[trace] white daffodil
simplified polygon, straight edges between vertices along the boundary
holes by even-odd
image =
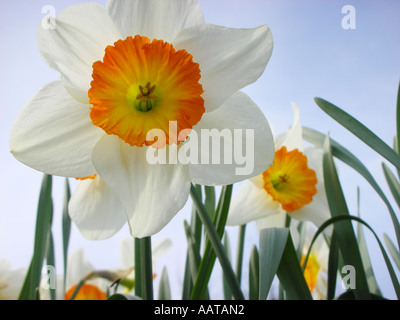
[[[290,130],[278,136],[275,141],[276,149],[274,162],[265,172],[244,182],[237,194],[233,196],[227,223],[229,225],[240,225],[257,219],[261,227],[268,226],[268,221],[261,220],[278,214],[282,216],[277,220],[282,220],[285,212],[295,219],[303,221],[310,221],[319,226],[330,217],[326,196],[323,177],[322,164],[323,151],[314,147],[304,147],[303,142],[299,108],[293,102],[294,122]]]
[[[107,296],[107,290],[113,291],[111,286],[114,281],[120,279],[122,284],[118,286],[117,292],[125,293],[129,293],[132,289],[134,285],[134,257],[133,238],[129,239],[122,239],[120,247],[120,255],[121,263],[118,268],[111,268],[108,270],[97,270],[88,260],[83,249],[79,248],[74,251],[69,255],[67,265],[67,274],[65,288],[65,294],[63,289],[63,275],[58,275],[55,280],[56,282],[56,295],[58,300],[70,300],[74,294],[80,282],[84,279],[84,283],[80,288],[73,300],[105,300]],[[155,268],[157,260],[169,251],[172,246],[171,239],[163,238],[152,243],[152,254],[153,268]],[[42,279],[40,290],[40,296],[42,300],[50,300],[49,281],[49,277],[47,276]]]
[[[314,243],[311,249],[304,272],[304,276],[311,293],[314,299],[321,300],[326,299],[327,287],[328,258],[329,256],[329,248],[323,236],[321,234]],[[317,229],[307,222],[304,222],[302,229],[302,233],[305,241],[302,244],[302,248],[301,265],[302,265],[307,254],[313,237]]]
[[[21,268],[13,270],[10,265],[9,261],[0,258],[0,300],[17,300],[20,292],[27,272],[26,268]]]
[[[106,293],[111,284],[110,279],[106,279],[95,274],[95,269],[87,258],[83,249],[80,248],[75,250],[68,256],[67,267],[67,273],[65,285],[65,292],[63,283],[64,277],[63,275],[56,275],[54,279],[47,275],[42,278],[40,288],[40,300],[50,300],[50,288],[56,289],[56,300],[70,300],[74,294],[80,281],[85,279],[85,281],[75,296],[73,300],[106,300],[107,295]]]
[[[234,183],[262,173],[272,161],[274,154],[273,137],[267,121],[263,114],[250,98],[238,90],[255,81],[261,76],[272,53],[273,42],[270,30],[266,25],[251,29],[232,29],[205,23],[201,9],[196,0],[109,0],[105,8],[95,3],[89,3],[71,6],[58,15],[51,28],[44,28],[41,22],[38,31],[38,44],[41,55],[47,64],[61,74],[61,79],[45,85],[23,108],[13,126],[10,138],[10,150],[18,160],[35,169],[52,175],[78,178],[98,176],[102,179],[89,179],[81,186],[70,208],[71,216],[84,236],[91,239],[104,239],[117,232],[127,219],[133,237],[145,237],[156,233],[164,227],[187,202],[191,181],[207,185],[220,185]],[[185,151],[173,156],[175,149],[181,150],[189,134],[212,130],[253,130],[253,139],[248,143],[245,135],[235,135],[233,147],[254,146],[250,170],[237,174],[236,170],[244,162],[227,160],[224,147],[217,160],[224,159],[224,163],[188,161],[189,157]],[[170,155],[168,163],[150,163],[147,156],[155,150],[154,145]],[[190,158],[196,158],[195,152],[207,154],[209,147],[203,144],[198,150],[190,149]],[[240,150],[234,149],[235,155],[240,155]]]

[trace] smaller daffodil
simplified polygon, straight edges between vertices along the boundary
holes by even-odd
[[[8,261],[4,259],[0,259],[0,300],[17,300],[23,284],[25,278],[26,272],[26,268],[21,268],[13,270],[10,265]]]
[[[326,299],[327,285],[327,280],[329,248],[323,236],[321,234],[313,244],[304,271],[304,277],[311,293],[314,299],[321,300]],[[309,250],[312,239],[316,231],[315,227],[305,221],[302,227],[302,232],[301,230],[303,240],[301,244],[302,248],[302,252],[300,264],[303,265],[306,256]]]
[[[65,290],[62,290],[63,286],[63,275],[57,275],[55,279],[50,280],[55,281],[56,297],[57,300],[107,300],[107,292],[130,293],[134,287],[134,258],[133,239],[130,238],[121,240],[120,251],[120,266],[117,268],[112,268],[105,270],[98,270],[89,262],[83,249],[79,248],[73,251],[68,258],[67,270]],[[172,245],[171,240],[163,238],[156,241],[152,244],[152,252],[153,268],[155,268],[155,261],[171,249]],[[40,296],[41,300],[50,300],[49,281],[48,277],[43,277],[40,288]],[[77,291],[77,289],[81,282],[83,283]]]
[[[300,112],[298,106],[292,102],[294,121],[292,127],[286,132],[275,138],[276,153],[273,163],[268,169],[261,174],[245,181],[237,194],[233,197],[227,223],[229,225],[240,225],[256,220],[259,225],[268,225],[268,221],[261,220],[279,214],[284,219],[285,213],[296,220],[313,222],[317,227],[330,217],[324,185],[322,166],[323,151],[317,148],[303,145],[302,128],[300,122]]]
[[[84,251],[81,247],[73,251],[68,257],[67,268],[67,272],[65,282],[65,291],[63,281],[65,276],[56,274],[55,279],[51,279],[47,276],[42,278],[40,288],[40,300],[50,300],[51,298],[49,281],[55,281],[55,286],[53,283],[53,290],[55,287],[56,297],[57,300],[106,300],[107,296],[107,290],[112,282],[111,279],[106,279],[95,274],[95,269],[92,264],[88,260]],[[79,284],[83,279],[84,281],[78,292],[75,292]]]

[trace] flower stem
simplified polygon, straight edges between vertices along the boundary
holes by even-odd
[[[244,296],[241,290],[236,276],[233,270],[229,260],[226,255],[225,250],[222,244],[217,232],[207,211],[205,207],[201,201],[197,192],[195,188],[192,183],[190,192],[193,202],[197,210],[197,212],[205,228],[205,230],[210,240],[212,246],[219,260],[225,276],[231,288],[232,294],[236,300],[245,300]]]

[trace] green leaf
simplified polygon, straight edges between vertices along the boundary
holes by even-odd
[[[185,264],[185,269],[183,282],[182,289],[182,300],[188,300],[193,289],[193,285],[192,276],[190,270],[189,257],[187,253]]]
[[[32,273],[32,260],[34,259],[31,259],[31,262],[25,277],[25,279],[18,297],[18,300],[29,300],[30,298],[30,293]]]
[[[200,218],[203,224],[209,240],[218,258],[225,276],[230,286],[233,295],[235,299],[240,300],[244,300],[244,296],[241,290],[236,277],[229,260],[226,255],[223,246],[221,242],[221,237],[218,233],[218,231],[222,231],[222,235],[225,227],[225,223],[220,223],[222,230],[216,230],[208,213],[206,209],[200,199],[195,187],[191,183],[191,188],[190,193],[194,204],[196,208]],[[223,201],[219,207],[224,214],[219,219],[227,221],[226,220],[229,207],[232,189],[232,185],[228,186],[224,186],[225,190],[230,193],[229,197],[226,200],[228,201]],[[193,291],[192,293],[191,299],[194,299]],[[194,291],[196,287],[196,283],[194,289]],[[221,194],[221,198],[223,197]]]
[[[333,234],[331,238],[331,240],[329,248],[328,269],[327,274],[328,279],[327,284],[327,300],[333,300],[335,296],[337,279],[337,275],[339,262],[339,249],[335,234]]]
[[[216,198],[215,191],[215,187],[213,186],[204,186],[205,194],[205,200],[204,204],[207,210],[211,217],[212,217],[215,211]]]
[[[193,281],[189,261],[188,252],[186,256],[185,267],[184,279],[183,281],[182,300],[189,300],[190,296],[193,289]],[[194,235],[195,242],[199,244],[198,249],[198,255],[200,255],[200,249],[202,238],[202,224],[200,219],[194,206],[192,206],[191,225],[193,235]],[[194,185],[201,199],[202,197],[202,189],[200,185]]]
[[[390,162],[396,167],[400,170],[400,156],[388,145],[364,125],[350,115],[331,103],[323,99],[319,98],[315,98],[315,101],[320,108],[335,120],[347,129],[374,150]]]
[[[184,228],[187,240],[188,248],[188,263],[189,269],[193,283],[195,281],[198,274],[199,264],[200,266],[201,258],[199,252],[199,245],[196,241],[195,237],[190,226],[188,224],[186,220],[184,222]]]
[[[51,197],[52,189],[52,176],[45,174],[42,181],[41,191],[40,192],[38,205],[36,222],[35,239],[32,266],[31,280],[30,285],[30,299],[34,299],[35,291],[40,285],[42,269],[47,247],[50,229],[51,229],[53,210],[52,195]]]
[[[240,286],[242,273],[243,260],[244,246],[245,236],[246,224],[244,224],[239,227],[239,233],[237,246],[236,263],[236,273],[238,280]]]
[[[397,96],[396,113],[396,132],[397,137],[400,137],[400,81],[399,83]],[[400,142],[398,138],[397,141],[397,150],[400,150]]]
[[[357,271],[355,295],[359,299],[370,299],[368,284],[355,233],[354,232],[353,227],[350,221],[342,221],[334,226],[334,230],[345,265],[352,265]],[[342,190],[332,156],[329,137],[327,137],[324,149],[323,162],[323,171],[325,184],[325,188],[329,207],[332,217],[343,215],[348,216],[349,214],[346,202]]]
[[[356,296],[354,290],[349,290],[339,296],[337,299],[338,300],[356,300]],[[371,294],[371,300],[388,300],[379,295],[373,294]]]
[[[54,243],[53,236],[51,230],[49,230],[49,234],[47,250],[46,263],[54,268],[54,270],[55,271],[55,260],[54,247]],[[54,288],[54,289],[50,287],[49,289],[50,295],[50,299],[52,300],[56,300],[56,288]],[[56,273],[54,272],[54,276]]]
[[[169,281],[168,274],[166,267],[164,267],[160,278],[159,287],[159,292],[158,299],[161,300],[171,300],[171,292],[170,285]]]
[[[228,283],[225,276],[223,274],[223,285],[224,299],[227,300],[232,300],[232,294]],[[231,261],[230,244],[229,237],[227,233],[225,232],[223,239],[224,248],[227,256],[230,261]]]
[[[332,139],[330,139],[332,151],[332,155],[345,163],[361,174],[376,192],[380,197],[383,201],[388,209],[394,228],[396,236],[398,248],[400,248],[400,225],[396,215],[390,203],[385,194],[381,189],[370,172],[367,169],[354,155],[341,145],[337,142]],[[304,139],[312,143],[319,148],[323,148],[325,139],[325,135],[319,132],[309,128],[303,127],[303,135]]]
[[[375,232],[365,221],[358,217],[349,215],[339,215],[331,218],[327,220],[319,227],[314,236],[312,240],[307,254],[304,263],[308,262],[307,261],[313,245],[318,237],[325,229],[333,224],[341,223],[341,221],[348,220],[356,221],[362,224],[368,228],[372,233],[377,241],[379,246],[387,268],[392,281],[392,283],[398,299],[400,298],[400,285],[398,281],[397,277],[389,258],[382,243],[379,238]],[[358,269],[356,273],[358,274]],[[358,299],[358,294],[357,297]]]
[[[256,246],[253,245],[251,252],[249,264],[249,299],[252,300],[258,300],[260,295],[260,262],[259,253],[256,247]]]
[[[79,282],[76,287],[69,300],[74,300],[80,290],[85,283],[86,281],[86,279],[84,279],[80,281]]]
[[[399,271],[400,269],[400,254],[399,252],[394,245],[392,241],[386,233],[382,236],[384,237],[384,241],[394,262],[398,269]]]
[[[69,201],[71,197],[71,193],[68,178],[65,178],[64,201],[63,205],[62,220],[62,232],[63,254],[63,266],[64,270],[63,283],[63,292],[65,292],[66,282],[67,269],[68,255],[68,251],[69,243],[71,228],[71,220],[69,214],[68,207]]]
[[[396,177],[389,168],[388,166],[383,163],[382,162],[382,166],[384,174],[386,180],[393,197],[397,204],[400,209],[400,184]]]
[[[207,293],[207,288],[208,284],[215,262],[217,256],[209,239],[207,239],[203,256],[200,263],[199,270],[191,295],[191,299],[203,299]],[[219,239],[221,239],[223,235],[225,228],[232,192],[232,186],[228,185],[223,187],[220,196],[219,201],[216,212],[213,217],[212,225],[215,226]],[[200,217],[199,211],[196,211],[199,216]]]
[[[312,297],[305,279],[300,264],[291,236],[290,232],[285,228],[281,228],[278,232],[283,234],[276,237],[279,239],[287,232],[287,239],[285,248],[276,273],[281,285],[285,292],[287,300],[312,300]],[[287,231],[283,231],[286,229]]]
[[[285,249],[289,233],[289,229],[285,228],[268,228],[260,231],[259,244],[260,266],[260,286],[259,299],[264,300],[266,299],[270,290],[272,283],[277,271]]]
[[[357,224],[357,238],[365,272],[367,277],[368,285],[369,289],[371,293],[379,295],[381,294],[374,274],[370,257],[367,246],[367,243],[365,238],[364,231],[361,224]],[[359,187],[357,190],[357,216],[360,217],[360,204],[359,206],[360,198]]]

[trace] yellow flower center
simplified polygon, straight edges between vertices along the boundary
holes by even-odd
[[[315,185],[317,184],[317,179],[315,171],[311,169],[307,166],[307,159],[305,155],[296,149],[288,152],[285,146],[276,151],[274,160],[272,166],[267,169],[263,174],[264,185],[264,189],[271,195],[274,200],[279,202],[284,210],[291,212],[296,210],[311,202],[313,197],[317,192]]]
[[[177,137],[169,137],[169,125],[170,121],[176,121],[177,133],[185,129],[191,129],[201,118],[205,110],[202,96],[203,90],[200,82],[200,71],[199,64],[193,62],[192,56],[185,50],[175,50],[172,45],[164,41],[154,39],[151,43],[148,38],[137,35],[133,37],[128,37],[124,40],[119,40],[106,48],[103,61],[98,61],[93,64],[93,80],[88,93],[91,106],[90,116],[93,124],[101,128],[108,134],[114,134],[132,146],[152,145],[155,141],[146,141],[147,132],[153,129],[160,129],[164,131],[167,144],[178,143]]]
[[[309,258],[308,256],[307,264],[304,270],[304,277],[308,286],[310,290],[312,293],[316,285],[318,277],[321,267],[319,263],[318,262],[316,254],[310,253]],[[303,263],[305,258],[305,254],[302,254],[301,261],[301,266]]]
[[[90,284],[84,284],[79,290],[74,299],[75,300],[106,300],[106,293],[100,290],[97,286]],[[65,300],[70,300],[77,287],[77,285],[75,285],[69,289],[66,293],[65,296]]]

